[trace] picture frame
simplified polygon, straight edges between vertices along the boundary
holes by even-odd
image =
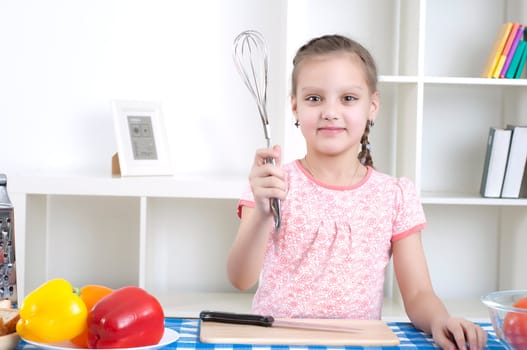
[[[113,100],[112,105],[115,133],[117,144],[117,154],[112,161],[112,174],[124,176],[140,176],[173,175],[168,142],[160,102],[156,101],[137,101]]]

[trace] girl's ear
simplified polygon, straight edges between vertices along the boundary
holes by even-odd
[[[297,116],[297,101],[296,97],[292,95],[291,98],[291,107],[292,111],[296,118]],[[298,119],[297,117],[296,119]]]
[[[380,102],[379,95],[378,91],[374,93],[373,93],[371,97],[371,102],[369,116],[368,120],[374,121],[378,113],[380,106]]]

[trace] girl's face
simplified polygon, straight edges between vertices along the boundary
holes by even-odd
[[[358,152],[361,138],[368,120],[374,121],[379,106],[378,93],[369,91],[364,70],[363,64],[356,55],[348,53],[333,54],[307,58],[302,61],[297,73],[297,85],[291,99],[293,112],[299,123],[302,132],[306,140],[308,151],[331,155],[337,155],[347,152]]]

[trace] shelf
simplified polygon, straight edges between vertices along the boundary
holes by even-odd
[[[165,177],[132,177],[128,178],[108,177],[66,176],[54,176],[34,177],[26,176],[9,179],[10,192],[15,193],[54,195],[89,196],[155,197],[164,198],[193,198],[232,199],[237,200],[247,184],[246,179],[238,178],[184,177],[173,176]],[[500,198],[483,198],[478,194],[466,193],[423,192],[420,197],[423,204],[483,205],[496,206],[527,206],[527,198],[514,199]]]
[[[490,322],[490,318],[489,316],[487,307],[478,299],[450,299],[444,300],[445,305],[451,314],[456,316],[461,314],[464,317],[477,322]]]
[[[233,292],[229,293],[154,293],[153,294],[159,299],[165,311],[166,316],[171,317],[189,317],[194,318],[199,316],[199,312],[203,310],[221,311],[225,311],[241,313],[250,313],[253,295],[252,293]],[[461,315],[472,320],[489,322],[488,312],[485,306],[477,299],[471,299],[469,300],[445,300],[444,302],[451,314],[456,315]],[[409,321],[404,308],[399,302],[386,298],[383,303],[383,307],[382,318],[387,321]]]
[[[429,76],[422,79],[425,84],[432,84],[455,85],[464,85],[497,86],[527,86],[527,79],[500,79],[478,78],[454,77],[433,77]]]
[[[413,76],[397,76],[383,75],[378,78],[379,83],[417,83],[422,82],[425,84],[450,85],[467,85],[490,86],[527,86],[527,79],[494,79],[475,77],[450,77],[428,76],[423,77]]]
[[[475,322],[490,322],[488,311],[485,305],[478,299],[447,299],[443,301],[447,309],[451,315],[456,316],[462,315],[462,316]],[[410,321],[404,310],[404,306],[399,303],[390,299],[385,299],[383,305],[382,319],[386,321]]]
[[[253,293],[238,293],[234,292],[216,293],[204,293],[200,292],[192,293],[161,293],[151,292],[159,300],[163,307],[167,317],[198,317],[201,310],[220,311],[225,311],[243,313],[250,313],[251,309]]]
[[[381,83],[417,83],[420,79],[416,76],[391,76],[383,75],[378,77],[378,81]]]
[[[442,193],[430,192],[423,192],[421,195],[421,202],[424,204],[459,205],[472,205],[495,206],[527,206],[527,198],[512,199],[504,198],[486,198],[479,196],[479,194]]]
[[[77,175],[73,176],[14,176],[8,180],[10,192],[17,193],[55,195],[129,196],[146,197],[206,198],[221,199],[238,199],[247,183],[247,179],[240,177],[203,176],[201,175],[138,177],[87,176]]]

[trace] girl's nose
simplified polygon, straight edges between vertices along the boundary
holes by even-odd
[[[337,118],[336,113],[331,111],[332,112],[327,112],[323,114],[323,119],[326,120],[336,120]]]
[[[322,111],[322,117],[323,119],[328,121],[330,120],[334,120],[338,119],[338,105],[332,99],[328,99],[324,105]]]

